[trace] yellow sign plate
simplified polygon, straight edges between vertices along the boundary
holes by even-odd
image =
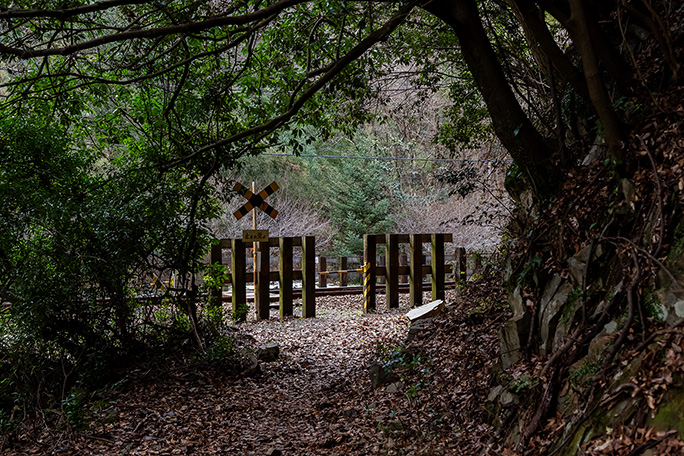
[[[243,242],[267,242],[269,239],[269,234],[268,230],[243,230],[243,239],[242,237]]]

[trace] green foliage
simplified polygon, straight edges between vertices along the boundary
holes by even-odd
[[[509,385],[508,390],[516,394],[531,390],[537,387],[540,383],[539,379],[530,375],[526,373],[519,376],[513,379]]]
[[[10,431],[19,424],[27,409],[38,400],[38,394],[42,389],[44,394],[60,394],[58,389],[52,390],[49,386],[55,384],[60,380],[58,373],[61,367],[58,362],[41,355],[40,349],[46,349],[45,345],[19,335],[13,340],[9,341],[6,335],[0,342],[0,431]],[[7,319],[3,318],[0,322],[2,334],[7,335]]]
[[[138,280],[152,270],[159,276],[174,269],[182,279],[192,276],[210,240],[202,223],[216,212],[211,200],[212,188],[199,182],[194,172],[178,169],[166,172],[147,164],[152,150],[140,144],[132,145],[127,155],[103,155],[91,149],[80,149],[66,128],[36,116],[29,122],[27,116],[3,116],[0,124],[0,301],[9,305],[0,317],[3,336],[0,351],[3,360],[5,398],[8,407],[27,403],[32,394],[31,388],[79,384],[84,390],[98,383],[108,368],[122,356],[145,352],[140,349],[179,339],[149,330],[138,296],[151,293]],[[80,395],[71,395],[62,399],[67,421],[78,426],[82,418],[78,413]],[[55,362],[63,366],[55,372],[69,372],[68,378],[59,380],[50,372]],[[196,305],[174,299],[182,313]],[[174,323],[160,331],[177,332],[178,324]],[[52,397],[62,396],[56,389]]]
[[[604,362],[602,358],[596,359],[597,360],[583,362],[577,369],[571,372],[568,378],[572,385],[585,386],[589,384],[593,381],[593,376],[600,371],[603,366]]]
[[[383,163],[371,160],[337,160],[331,159],[318,168],[319,182],[327,182],[323,193],[325,197],[321,204],[327,203],[325,210],[335,233],[330,256],[360,256],[363,251],[363,234],[384,234],[390,232],[395,224],[392,213],[397,196]],[[346,149],[338,149],[337,153],[344,153]]]
[[[515,162],[512,163],[507,172],[504,181],[504,186],[509,195],[514,199],[518,199],[523,192],[529,188],[529,185],[522,172],[519,166]]]
[[[249,311],[249,307],[247,303],[238,303],[233,313],[232,319],[236,322],[242,322],[246,320],[246,317]]]
[[[62,401],[62,406],[67,423],[74,428],[78,430],[83,430],[87,428],[89,424],[86,415],[87,398],[88,394],[82,389],[77,386],[74,386],[66,397]]]
[[[202,265],[203,277],[203,289],[207,292],[220,292],[225,284],[227,275],[227,267],[222,264],[209,263]]]
[[[238,353],[235,346],[233,337],[227,334],[216,331],[209,340],[204,352],[197,358],[201,363],[215,367],[225,371],[229,371],[235,367],[238,362]]]
[[[451,186],[450,195],[458,194],[462,197],[465,197],[479,187],[479,181],[480,177],[478,171],[471,163],[465,162],[461,162],[458,166],[454,166],[440,171],[438,177],[441,181]]]
[[[661,324],[665,323],[665,310],[657,293],[651,289],[645,289],[644,292],[643,302],[643,306],[647,316],[653,318],[657,324]]]
[[[531,281],[534,280],[534,276],[536,272],[540,268],[542,261],[541,255],[535,255],[527,260],[524,265],[523,268],[518,276],[518,282],[520,285],[524,285],[532,283]]]
[[[480,299],[477,306],[471,307],[466,310],[466,317],[471,320],[477,320],[482,318],[489,314],[505,310],[509,307],[507,302],[503,301],[498,301],[488,297]]]
[[[476,87],[475,82],[469,71],[462,67],[459,70],[460,78],[450,79],[449,93],[450,99],[454,102],[446,110],[446,122],[440,125],[440,130],[436,141],[453,151],[479,148],[486,141],[491,140],[493,134],[488,111]]]
[[[382,365],[388,372],[397,369],[410,370],[415,368],[425,361],[422,354],[409,351],[400,346],[392,347],[383,346],[382,344],[376,344],[376,352],[378,357],[383,361]]]
[[[376,356],[380,361],[381,366],[387,373],[391,372],[398,373],[403,380],[411,381],[411,384],[405,393],[408,399],[414,399],[422,388],[433,382],[433,376],[428,366],[428,361],[422,353],[408,350],[402,346],[388,345],[382,342],[376,342]]]

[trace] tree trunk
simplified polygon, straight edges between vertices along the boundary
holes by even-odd
[[[434,0],[424,5],[424,9],[442,20],[453,29],[460,42],[461,51],[487,106],[495,132],[525,176],[535,193],[540,196],[551,194],[557,185],[556,172],[551,160],[552,152],[544,137],[537,131],[518,103],[506,79],[505,75],[482,25],[475,0]]]
[[[550,59],[553,66],[558,72],[561,79],[570,84],[573,88],[585,101],[590,106],[591,102],[586,82],[581,73],[564,52],[559,47],[545,23],[540,16],[540,11],[532,0],[509,0],[509,2],[514,9],[514,12],[526,31],[539,46],[544,55]],[[543,68],[547,62],[538,61],[538,64]]]
[[[591,100],[603,127],[610,156],[617,161],[624,162],[624,154],[621,147],[622,133],[622,127],[617,116],[611,107],[611,102],[604,83],[594,46],[589,21],[583,0],[570,0],[571,10],[571,15],[568,21],[568,29],[580,53]]]
[[[603,67],[609,72],[616,84],[622,92],[626,92],[630,90],[630,85],[631,69],[625,62],[613,46],[610,45],[609,41],[595,20],[587,20],[586,23],[590,33],[585,36],[590,36],[593,44]],[[536,2],[543,10],[547,11],[564,27],[572,34],[571,30],[572,24],[569,24],[571,17],[571,9],[568,1],[562,0],[537,0]]]

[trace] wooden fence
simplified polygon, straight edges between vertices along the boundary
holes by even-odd
[[[245,243],[240,239],[221,240],[218,244],[212,247],[211,262],[222,264],[223,250],[231,250],[231,267],[225,281],[232,284],[232,307],[234,314],[238,312],[240,307],[247,305],[247,283],[255,283],[254,290],[255,296],[254,300],[258,319],[268,319],[270,314],[270,281],[279,281],[280,318],[293,315],[293,280],[302,280],[302,316],[306,318],[315,317],[315,238],[311,236],[272,238],[267,242],[255,242],[259,260],[254,267],[256,274],[247,274],[246,269],[246,249],[251,248],[251,243]],[[279,248],[279,262],[278,271],[270,271],[270,250],[274,246]],[[302,247],[301,269],[293,270],[293,249],[296,245]],[[213,298],[218,306],[223,304],[222,290]]]
[[[410,301],[412,306],[422,305],[423,279],[428,273],[431,277],[432,300],[444,299],[445,293],[445,277],[447,273],[447,266],[445,262],[445,243],[452,242],[452,234],[434,233],[436,234],[408,234],[364,235],[364,263],[366,267],[366,284],[375,284],[377,278],[384,279],[387,308],[394,308],[399,306],[400,284],[405,282],[408,276]],[[454,277],[463,281],[466,277],[466,253],[464,248],[456,248],[453,269]],[[364,288],[364,311],[371,312],[376,309],[376,287],[369,286]],[[400,244],[408,244],[408,264],[402,264],[400,253]],[[424,264],[423,244],[430,243],[430,264]],[[378,245],[384,245],[384,256],[378,254]]]
[[[301,280],[302,314],[304,318],[315,317],[316,280],[318,275],[319,293],[324,294],[329,275],[338,275],[340,287],[346,286],[349,273],[365,271],[362,275],[364,286],[364,312],[373,312],[376,308],[377,281],[384,282],[388,308],[398,307],[402,283],[409,283],[410,303],[415,306],[422,304],[423,278],[427,275],[431,276],[432,299],[444,299],[446,269],[445,260],[445,244],[452,241],[451,234],[439,234],[383,235],[364,235],[364,252],[363,263],[359,269],[347,269],[347,258],[342,258],[338,263],[339,270],[327,271],[327,259],[319,257],[317,272],[314,236],[273,238],[266,242],[256,242],[258,260],[254,266],[256,273],[247,271],[247,249],[252,249],[252,243],[246,243],[239,239],[223,239],[211,249],[211,263],[223,264],[223,250],[230,250],[230,271],[226,276],[226,282],[232,285],[232,308],[234,313],[247,304],[247,284],[256,282],[253,290],[257,319],[268,319],[270,314],[270,282],[279,282],[279,299],[280,318],[293,315],[293,305],[294,297],[293,282]],[[464,248],[455,248],[454,278],[465,279],[466,271],[466,256]],[[278,271],[270,271],[271,248],[278,248]],[[293,247],[302,247],[301,267],[295,270]],[[430,264],[424,264],[423,246],[426,242],[430,244]],[[216,306],[222,306],[224,298],[222,290],[213,297]],[[408,255],[399,255],[401,244],[408,244]],[[384,252],[382,248],[378,249],[378,245],[385,245]]]

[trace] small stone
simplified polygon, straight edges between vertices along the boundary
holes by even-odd
[[[443,300],[437,300],[432,302],[416,308],[411,310],[407,314],[408,319],[412,322],[421,319],[433,317],[438,314],[445,309],[445,305]]]
[[[496,400],[505,389],[502,385],[498,385],[492,388],[491,388],[488,394],[488,396],[486,400],[488,402],[492,402],[496,401]]]
[[[606,324],[605,323],[604,330],[605,330],[607,334],[611,334],[615,332],[617,329],[618,325],[616,321],[611,321]]]
[[[514,394],[507,390],[504,390],[500,396],[498,398],[499,404],[503,407],[508,407],[510,406],[518,403],[518,399]]]
[[[261,368],[258,357],[252,350],[248,349],[242,349],[241,354],[243,371],[243,375],[248,376],[253,376],[257,375],[261,373]]]
[[[279,357],[280,353],[280,349],[278,345],[279,344],[271,343],[260,345],[258,353],[258,360],[265,362],[269,362],[276,361]]]
[[[387,423],[387,429],[393,431],[400,431],[404,429],[402,423],[399,419],[395,419],[390,421]]]
[[[343,412],[343,415],[348,418],[355,418],[359,416],[360,414],[360,412],[358,410],[351,408],[347,409],[346,408]]]
[[[267,456],[282,456],[282,451],[279,449],[272,447],[264,454]]]
[[[674,305],[675,313],[679,318],[684,317],[684,300],[679,300]]]
[[[388,393],[393,393],[400,392],[403,390],[404,386],[403,382],[399,381],[392,383],[388,385],[385,391]]]

